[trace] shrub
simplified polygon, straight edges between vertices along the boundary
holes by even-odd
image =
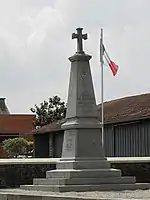
[[[10,157],[16,157],[20,155],[26,155],[28,150],[28,141],[23,138],[19,137],[18,138],[8,139],[3,141],[3,147],[9,158]]]

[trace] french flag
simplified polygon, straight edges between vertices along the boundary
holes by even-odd
[[[103,47],[103,53],[104,57],[110,68],[112,72],[113,76],[115,76],[117,74],[119,67],[115,62],[111,60],[104,46]]]

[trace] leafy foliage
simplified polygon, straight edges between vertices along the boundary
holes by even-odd
[[[8,155],[10,157],[17,157],[19,155],[26,155],[28,151],[28,141],[23,138],[19,137],[18,138],[8,139],[4,140],[3,143],[3,147],[5,151]]]
[[[49,100],[47,101],[45,101],[38,106],[39,105],[35,105],[35,107],[30,109],[32,112],[36,114],[36,120],[34,124],[36,128],[38,128],[51,123],[62,119],[65,118],[66,114],[66,106],[65,102],[61,101],[61,98],[57,96],[52,97],[54,98],[49,98]]]

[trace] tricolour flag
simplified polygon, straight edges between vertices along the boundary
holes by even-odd
[[[115,62],[111,60],[103,44],[103,53],[104,57],[112,72],[113,76],[115,76],[117,74],[119,66],[118,68],[118,66]]]

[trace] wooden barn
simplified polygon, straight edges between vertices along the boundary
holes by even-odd
[[[104,138],[105,155],[108,157],[133,157],[146,156],[150,156],[150,93],[146,94],[143,94],[135,96],[132,96],[110,101],[104,103],[104,115],[105,119]],[[65,119],[56,123],[50,124],[39,129],[34,132],[35,144],[35,157],[61,157],[62,146],[63,138],[63,131],[61,128],[61,124],[64,123]],[[101,110],[101,105],[98,105],[98,113],[100,116]]]

